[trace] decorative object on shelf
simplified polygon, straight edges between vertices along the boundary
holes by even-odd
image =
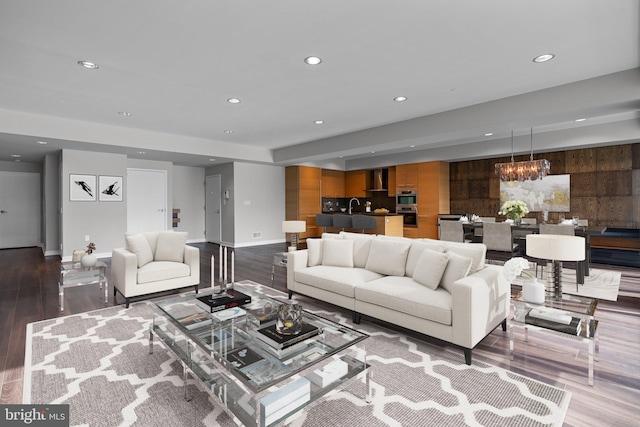
[[[513,130],[511,133],[511,162],[507,163],[499,163],[495,165],[495,172],[501,181],[521,181],[541,179],[549,173],[550,169],[550,162],[545,159],[533,160],[533,145],[532,128],[530,128],[531,149],[530,160],[526,161],[515,162],[513,154]]]
[[[79,249],[77,249],[73,251],[72,256],[72,262],[76,263],[81,262],[82,257],[86,254],[85,250]]]
[[[371,212],[371,203],[370,201],[366,201],[365,204],[365,211],[367,212]]]
[[[511,284],[517,276],[521,274],[528,276],[530,280],[526,281],[522,286],[523,298],[526,302],[537,304],[543,304],[545,300],[545,285],[537,280],[537,278],[525,270],[530,267],[529,262],[524,258],[520,257],[516,257],[509,260],[504,264],[503,275]]]
[[[529,256],[542,259],[551,260],[551,266],[548,270],[546,289],[546,295],[558,298],[562,298],[562,261],[585,261],[585,238],[577,236],[558,235],[548,234],[530,234],[526,236],[526,254]]]
[[[276,328],[277,332],[283,335],[295,335],[301,333],[302,323],[302,305],[293,303],[295,304],[283,304],[279,307],[276,320]]]
[[[516,225],[520,224],[522,217],[529,213],[529,210],[527,206],[524,202],[517,200],[511,200],[505,202],[498,213],[500,215],[505,215],[509,219],[513,220]]]
[[[95,251],[96,247],[94,243],[90,241],[85,252],[87,253],[82,257],[81,262],[82,266],[86,268],[94,267],[97,262],[97,258],[95,254],[93,254],[93,251]]]
[[[297,233],[306,231],[306,221],[287,220],[282,222],[282,231],[286,233],[291,233],[291,245],[288,249],[289,251],[293,251],[297,250],[298,242],[298,235]]]

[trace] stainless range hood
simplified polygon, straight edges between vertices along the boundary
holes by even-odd
[[[388,169],[377,168],[372,171],[372,179],[373,187],[366,191],[387,191]]]

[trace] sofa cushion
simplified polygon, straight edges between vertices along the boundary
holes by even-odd
[[[445,251],[449,253],[454,252],[459,255],[471,258],[472,260],[471,272],[479,271],[484,268],[487,248],[484,244],[476,243],[465,243],[447,242],[443,242],[445,245]]]
[[[452,297],[450,293],[440,287],[433,290],[415,282],[411,277],[386,276],[379,279],[363,283],[356,288],[355,293],[357,300],[381,306],[417,317],[447,325],[451,325],[452,319]]]
[[[140,284],[190,276],[190,268],[188,265],[181,262],[161,261],[153,261],[138,269],[137,276],[137,283]]]
[[[323,242],[322,266],[329,266],[353,268],[353,240],[335,239],[325,239]]]
[[[322,233],[322,239],[342,239],[342,236],[338,233]]]
[[[127,248],[128,250],[136,255],[137,261],[137,265],[139,268],[153,261],[153,254],[151,248],[147,239],[144,235],[140,234],[126,234],[125,237]]]
[[[470,258],[459,255],[454,252],[450,252],[448,262],[440,283],[440,286],[447,290],[449,293],[453,292],[453,283],[458,280],[468,275],[472,268],[473,260]]]
[[[363,268],[365,267],[367,262],[370,250],[371,242],[375,235],[357,233],[345,232],[341,232],[342,238],[347,240],[351,240],[354,242],[353,247],[353,257],[354,267]]]
[[[411,243],[411,247],[408,254],[406,264],[406,268],[405,275],[412,277],[417,264],[421,254],[424,249],[429,249],[440,252],[444,252],[445,248],[443,244],[436,241],[420,241],[416,240]]]
[[[357,268],[348,268],[328,266],[315,266],[295,271],[295,281],[352,298],[355,296],[354,289],[366,282],[381,278],[381,275],[365,269]]]
[[[413,274],[413,280],[433,290],[435,290],[439,285],[447,266],[449,255],[445,253],[428,249],[424,249],[420,257]]]
[[[159,233],[157,245],[154,258],[155,261],[161,261],[184,262],[184,247],[186,244],[187,236],[187,232],[176,232],[171,231],[167,232],[163,232]]]
[[[404,276],[407,257],[411,243],[407,238],[408,241],[391,239],[379,239],[377,238],[372,240],[368,259],[366,265],[366,269],[383,275],[400,276]]]
[[[323,243],[322,239],[313,238],[309,238],[306,240],[308,252],[308,262],[307,264],[309,267],[318,265],[322,265]]]

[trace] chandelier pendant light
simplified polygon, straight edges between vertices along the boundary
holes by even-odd
[[[541,179],[549,173],[550,169],[550,162],[545,159],[534,160],[533,157],[532,127],[530,133],[531,145],[530,160],[527,161],[515,162],[513,154],[513,129],[511,133],[511,162],[507,163],[499,163],[495,165],[495,172],[501,181],[521,181]]]

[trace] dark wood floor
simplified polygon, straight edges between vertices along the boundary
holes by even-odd
[[[508,349],[508,336],[499,328],[487,337],[474,351],[474,358],[570,391],[572,396],[564,426],[636,426],[640,415],[640,269],[595,265],[596,268],[611,268],[622,271],[621,292],[617,302],[600,301],[597,313],[600,323],[600,360],[595,365],[595,387],[589,387],[587,383],[587,344],[540,331],[531,331],[528,344],[517,340],[514,360],[510,360]],[[0,250],[0,404],[22,403],[22,388],[26,325],[31,322],[105,307],[102,294],[96,285],[70,288],[65,292],[65,312],[60,314],[58,302],[59,257],[44,257],[40,248]],[[235,277],[237,281],[248,279],[265,284],[271,284],[271,267],[275,253],[286,250],[283,244],[236,249]],[[218,245],[203,243],[194,245],[201,249],[201,287],[210,286],[210,255],[218,256]],[[277,267],[274,288],[286,290],[285,270]],[[121,297],[114,303],[110,289],[108,306],[123,304]],[[418,338],[445,346],[426,337]],[[376,321],[365,317],[363,321]]]

